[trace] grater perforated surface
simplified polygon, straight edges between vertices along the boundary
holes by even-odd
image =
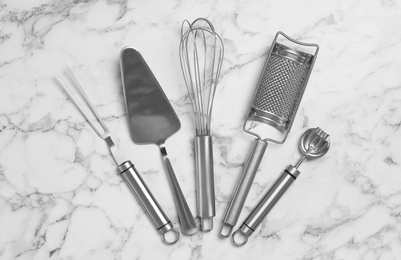
[[[301,96],[306,85],[303,81],[307,80],[310,65],[302,64],[280,56],[276,54],[272,54],[264,71],[261,79],[253,102],[252,107],[259,110],[273,114],[283,119],[287,123],[292,120],[295,115],[296,109],[301,99]]]

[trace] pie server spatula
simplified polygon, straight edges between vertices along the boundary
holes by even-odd
[[[190,235],[196,232],[197,228],[195,221],[183,194],[174,172],[166,151],[165,144],[166,140],[180,129],[181,125],[177,116],[161,87],[145,61],[139,52],[132,47],[128,46],[123,48],[120,54],[120,64],[124,93],[129,121],[130,130],[133,141],[137,144],[155,144],[159,147],[173,195],[183,235]]]

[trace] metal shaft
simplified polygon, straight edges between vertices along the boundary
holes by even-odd
[[[232,238],[233,242],[236,246],[240,246],[244,245],[247,241],[247,239],[258,227],[269,212],[290,186],[293,183],[300,173],[296,168],[290,165],[284,171],[265,195],[260,201],[243,223],[240,228],[234,233]],[[238,242],[237,237],[240,233],[244,238],[244,242]]]
[[[189,235],[193,234],[197,231],[197,227],[193,216],[188,205],[184,195],[183,194],[180,186],[177,179],[170,161],[165,148],[164,143],[159,146],[161,152],[162,158],[163,163],[165,167],[169,183],[172,191],[175,204],[181,227],[182,233],[185,235]]]
[[[267,142],[259,139],[255,139],[252,146],[251,150],[245,163],[243,172],[238,182],[224,217],[222,227],[220,231],[220,237],[226,238],[230,236],[233,228],[236,224],[240,215],[242,209],[252,184],[258,168],[263,158],[264,153],[267,147]]]
[[[118,170],[121,176],[132,192],[135,196],[142,207],[159,233],[163,234],[168,231],[172,228],[171,222],[165,214],[142,179],[133,165],[129,160],[118,167]]]
[[[196,174],[196,189],[197,215],[200,219],[200,227],[202,231],[206,232],[212,230],[213,226],[213,218],[215,215],[215,201],[214,182],[213,163],[212,140],[212,136],[195,136],[195,154],[196,162],[195,160]]]

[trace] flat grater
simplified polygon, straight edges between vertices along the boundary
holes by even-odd
[[[237,184],[224,217],[222,227],[219,235],[224,238],[229,237],[233,228],[237,222],[247,196],[267,146],[267,142],[272,142],[278,144],[282,144],[286,139],[290,130],[300,103],[313,67],[319,48],[318,44],[312,44],[300,42],[293,39],[282,32],[278,32],[274,39],[271,47],[261,75],[258,84],[248,116],[244,123],[243,130],[247,133],[256,137],[244,166],[242,174]],[[290,47],[278,42],[278,40],[286,42]],[[268,135],[274,135],[274,137],[261,138]],[[309,53],[312,49],[313,53]]]

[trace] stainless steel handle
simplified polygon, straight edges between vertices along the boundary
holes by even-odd
[[[177,242],[179,238],[179,233],[173,226],[171,222],[165,214],[158,203],[155,199],[145,183],[140,176],[134,166],[130,161],[126,161],[119,166],[118,170],[121,176],[131,191],[134,195],[145,212],[153,224],[156,229],[162,236],[163,242],[169,245],[173,244]],[[167,240],[165,234],[170,231],[174,232],[175,236],[174,240],[170,241]]]
[[[189,235],[194,234],[197,230],[197,228],[195,220],[186,201],[172,167],[171,163],[169,159],[164,145],[160,145],[159,147],[162,154],[162,158],[167,174],[169,182],[173,195],[174,200],[176,207],[180,223],[182,232],[185,235]]]
[[[234,245],[239,246],[246,244],[248,238],[258,227],[262,222],[269,212],[289,187],[293,183],[300,173],[296,168],[290,165],[284,171],[281,175],[260,201],[250,214],[246,219],[238,230],[234,232],[232,238]],[[239,237],[242,236],[242,238]]]
[[[223,220],[223,224],[220,233],[220,237],[226,238],[230,236],[233,228],[237,222],[242,209],[252,184],[258,168],[263,157],[268,143],[260,139],[255,139],[250,152],[244,166],[243,172],[236,186],[235,190],[231,199]]]
[[[213,161],[212,142],[212,137],[208,135],[209,136],[195,136],[195,146],[196,188],[197,215],[200,219],[200,227],[201,231],[206,232],[210,232],[213,228],[213,218],[215,215],[215,202],[214,179]]]

